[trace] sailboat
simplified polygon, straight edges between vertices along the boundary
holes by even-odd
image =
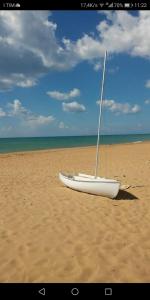
[[[105,74],[105,70],[107,54],[107,51],[105,51],[103,66],[103,71],[101,87],[101,94],[99,108],[98,132],[97,135],[96,157],[95,175],[89,175],[81,173],[76,174],[78,175],[66,174],[62,172],[59,173],[59,178],[62,183],[66,186],[70,188],[78,191],[101,196],[111,198],[115,198],[117,195],[119,191],[120,186],[120,182],[116,180],[112,179],[105,178],[99,177],[97,175],[98,171],[99,159],[99,142],[100,138],[101,120],[102,115],[103,95],[104,86]]]

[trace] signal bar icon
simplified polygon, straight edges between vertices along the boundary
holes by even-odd
[[[111,4],[108,4],[108,7],[113,8],[113,3],[109,3]]]

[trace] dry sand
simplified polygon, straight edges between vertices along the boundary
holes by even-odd
[[[58,174],[59,170],[68,171],[78,171],[92,175],[95,162],[95,147],[66,149],[5,154],[0,154],[0,282],[150,282],[150,142],[105,146],[101,146],[100,175],[118,179],[125,185],[130,187],[125,191],[120,191],[115,200],[78,192],[65,187],[58,181]]]

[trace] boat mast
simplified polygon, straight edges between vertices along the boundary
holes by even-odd
[[[101,120],[102,110],[103,94],[104,85],[105,73],[106,59],[107,55],[107,51],[105,51],[103,66],[102,84],[101,85],[101,94],[99,108],[99,113],[98,128],[97,141],[96,156],[96,161],[95,174],[95,178],[97,177],[97,173],[99,160],[99,140],[100,136]]]

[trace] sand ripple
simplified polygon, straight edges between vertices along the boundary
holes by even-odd
[[[80,193],[66,188],[58,181],[58,174],[59,170],[69,171],[80,171],[91,174],[94,163],[95,147],[90,147],[86,149],[68,149],[4,155],[0,155],[1,170],[0,175],[0,189],[1,193],[0,204],[0,282],[150,282],[150,201],[150,162],[149,158],[150,148],[150,143],[107,146],[108,160],[106,164],[105,146],[101,149],[101,175],[120,179],[123,185],[129,187],[119,192],[116,200]]]

